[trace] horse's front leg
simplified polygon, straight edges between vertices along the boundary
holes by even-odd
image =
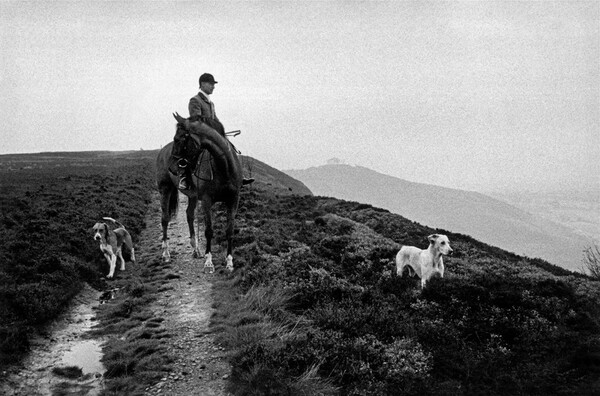
[[[233,238],[234,232],[235,218],[237,211],[238,203],[238,199],[236,199],[227,206],[227,225],[226,232],[227,246],[226,269],[231,272],[234,268],[233,263],[233,255],[232,257],[233,249]]]
[[[195,231],[194,220],[195,222],[196,209],[198,201],[197,197],[188,197],[188,205],[186,211],[186,217],[188,225],[189,232],[190,238],[190,244],[193,250],[193,258],[199,258],[200,254],[198,246],[198,239]]]
[[[202,202],[202,207],[204,215],[205,235],[206,243],[204,271],[208,271],[210,273],[214,273],[214,265],[212,261],[211,246],[211,242],[213,237],[212,218],[211,214],[212,202],[208,199],[204,199]]]

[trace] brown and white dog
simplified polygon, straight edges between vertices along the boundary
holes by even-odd
[[[405,267],[408,267],[410,277],[416,275],[421,279],[421,288],[424,288],[426,283],[434,274],[438,274],[443,278],[444,272],[443,255],[451,254],[453,250],[446,235],[436,234],[428,236],[430,244],[428,248],[424,250],[411,246],[403,246],[398,253],[396,257],[397,275],[401,277]]]
[[[135,251],[133,245],[131,236],[122,224],[115,220],[109,217],[103,217],[103,219],[112,222],[119,227],[111,231],[107,224],[99,222],[93,226],[94,234],[94,240],[100,240],[100,249],[103,253],[110,267],[109,273],[106,278],[113,278],[116,265],[117,257],[121,260],[121,271],[125,271],[125,261],[122,255],[122,248],[124,244],[131,252],[131,261],[135,263]]]

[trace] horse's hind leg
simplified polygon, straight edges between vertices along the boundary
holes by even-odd
[[[234,268],[233,263],[233,255],[232,257],[233,249],[233,242],[234,228],[235,222],[234,222],[237,211],[238,204],[238,200],[236,198],[233,202],[227,205],[227,225],[226,232],[227,246],[226,269],[231,272]]]
[[[211,210],[212,206],[212,201],[209,199],[203,199],[202,203],[202,207],[204,215],[205,237],[206,243],[204,271],[208,270],[209,274],[214,272],[214,265],[212,261],[211,246],[212,239],[213,235],[212,220]]]
[[[189,230],[190,238],[190,243],[193,249],[193,258],[200,258],[200,253],[198,247],[198,239],[196,234],[194,225],[197,205],[198,201],[197,197],[188,197],[188,205],[186,211],[186,216]]]

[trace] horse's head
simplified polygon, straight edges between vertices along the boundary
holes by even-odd
[[[180,130],[189,131],[190,127],[190,120],[185,118],[181,116],[177,113],[173,113],[173,115],[177,122],[177,128],[178,132]]]
[[[177,121],[176,132],[174,139],[174,150],[173,154],[177,156],[183,156],[187,157],[192,156],[199,150],[199,144],[196,139],[190,138],[190,121],[182,117],[177,113],[174,113],[173,115]]]
[[[189,127],[189,120],[181,116],[176,112],[172,114],[177,121],[179,126],[180,124],[183,125],[185,129],[188,129]]]

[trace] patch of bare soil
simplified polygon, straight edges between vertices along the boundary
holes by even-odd
[[[180,209],[176,219],[171,222],[169,227],[170,249],[172,259],[171,270],[176,276],[169,280],[168,287],[163,288],[152,308],[156,315],[165,319],[161,324],[173,337],[164,339],[170,355],[175,359],[174,365],[175,370],[155,385],[146,389],[146,395],[164,394],[173,396],[204,395],[228,395],[225,390],[226,382],[230,374],[230,367],[225,358],[225,352],[215,341],[215,336],[209,332],[209,321],[213,312],[211,295],[213,274],[205,274],[203,270],[204,259],[192,258],[192,249],[189,242],[189,235],[185,212],[188,198],[180,194]],[[146,237],[161,239],[162,235],[160,228],[160,210],[150,209]],[[217,270],[225,264],[225,252],[215,251],[212,256]],[[203,242],[203,228],[201,223],[197,234]]]

